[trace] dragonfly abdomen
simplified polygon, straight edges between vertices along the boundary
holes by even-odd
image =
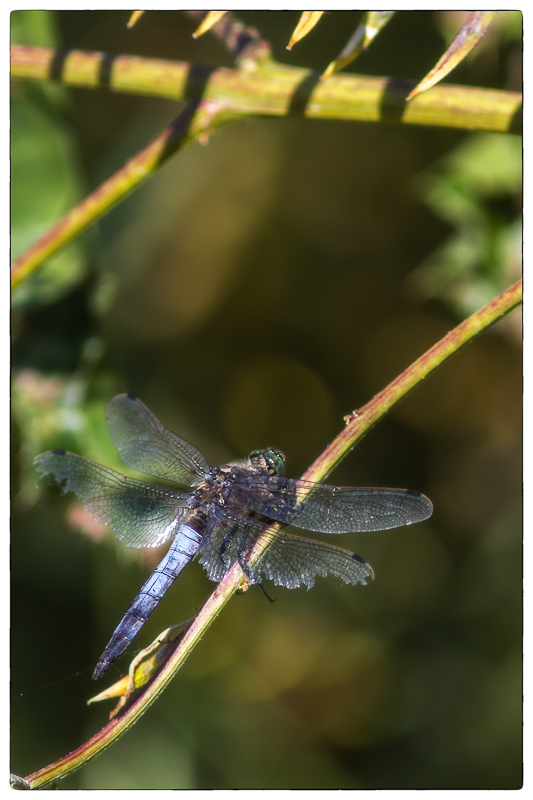
[[[101,656],[92,675],[93,680],[102,677],[112,663],[122,654],[139,631],[171,585],[191,559],[198,553],[203,537],[201,533],[189,524],[182,524],[171,546],[165,556],[148,579],[116,628],[107,646]]]

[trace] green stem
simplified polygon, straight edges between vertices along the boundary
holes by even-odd
[[[223,608],[241,584],[243,576],[240,566],[235,564],[204,605],[181,639],[177,649],[149,684],[143,689],[122,715],[112,720],[100,731],[84,744],[59,760],[24,778],[30,789],[40,789],[49,787],[80,768],[109,747],[137,721],[163,691]]]
[[[302,477],[307,480],[318,482],[323,480],[353,448],[357,441],[377,423],[384,415],[416,386],[448,359],[499,319],[522,302],[522,281],[519,281],[474,313],[445,336],[360,409],[354,411],[348,419],[346,427],[324,451]]]
[[[318,73],[277,63],[266,55],[261,59],[255,58],[248,67],[240,70],[204,67],[187,63],[80,51],[60,51],[50,48],[14,45],[11,49],[11,78],[42,81],[56,80],[62,84],[93,89],[97,88],[182,101],[196,97],[200,91],[204,98],[231,108],[238,114],[284,116],[291,114],[313,118],[439,126],[461,129],[519,133],[521,129],[521,93],[442,84],[406,103],[407,96],[416,85],[415,81],[343,73],[322,81]]]
[[[522,298],[522,283],[518,282],[476,312],[446,335],[362,408],[352,414],[345,428],[307,471],[302,478],[313,481],[322,480],[351,450],[359,439],[388,411],[419,383],[476,336],[518,305]],[[143,689],[121,716],[113,720],[81,747],[54,763],[26,777],[29,788],[45,788],[78,769],[111,745],[143,714],[167,686],[203,635],[241,584],[243,574],[239,565],[235,563],[224,579],[217,587],[181,639],[176,649],[150,683]],[[266,545],[261,542],[252,556],[257,559]]]
[[[171,156],[193,139],[212,130],[223,122],[253,115],[297,115],[312,118],[428,125],[483,130],[520,132],[521,98],[519,94],[440,84],[406,104],[406,97],[415,86],[414,82],[340,74],[322,82],[316,73],[281,65],[271,60],[266,49],[261,58],[261,43],[254,42],[249,48],[249,60],[241,53],[242,70],[199,67],[184,63],[75,51],[60,52],[51,48],[12,46],[12,78],[45,81],[55,80],[67,85],[162,97],[188,102],[185,109],[156,139],[69,212],[12,264],[12,289],[42,266],[44,261],[78,236],[151,175]]]
[[[145,148],[92,192],[69,212],[54,226],[12,263],[11,280],[13,289],[44,264],[45,260],[76,238],[110,209],[146,180],[177,151],[198,136],[211,128],[216,115],[223,116],[223,111],[212,105],[190,101],[172,123]]]

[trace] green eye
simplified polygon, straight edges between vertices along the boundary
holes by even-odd
[[[284,475],[285,467],[285,456],[281,451],[271,448],[266,450],[255,450],[251,452],[249,458],[252,465],[259,467],[266,468],[270,474],[280,476]]]
[[[264,452],[264,455],[268,470],[271,474],[275,474],[279,476],[283,476],[285,469],[285,457],[283,453],[278,450],[271,449]]]

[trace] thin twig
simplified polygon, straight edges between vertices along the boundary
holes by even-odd
[[[361,437],[402,398],[467,343],[519,304],[522,298],[522,284],[519,282],[510,287],[447,334],[361,409],[353,414],[346,427],[307,471],[302,478],[315,481],[322,479],[347,455]],[[106,749],[137,721],[167,686],[203,635],[238,588],[244,576],[237,562],[217,587],[185,633],[178,646],[161,669],[120,717],[114,719],[82,746],[56,762],[24,778],[30,788],[46,788],[75,771]],[[254,561],[258,560],[267,544],[260,544],[253,552]]]
[[[65,84],[90,88],[104,87],[117,91],[130,92],[188,100],[188,104],[172,124],[149,145],[73,209],[14,262],[12,268],[12,285],[13,289],[42,265],[44,261],[79,235],[160,167],[175,152],[198,135],[207,133],[228,119],[236,120],[252,115],[304,115],[308,117],[440,125],[488,130],[519,130],[521,99],[519,94],[440,85],[406,105],[405,99],[415,83],[345,75],[335,76],[326,82],[320,82],[318,74],[283,66],[270,61],[260,69],[224,70],[193,67],[187,64],[129,57],[116,57],[100,53],[63,52],[48,48],[23,47],[15,45],[12,49],[12,77],[46,81],[56,80]],[[237,24],[230,17],[226,33],[227,41],[235,34]],[[224,26],[225,17],[214,27]]]
[[[12,268],[12,288],[16,286],[42,265],[44,261],[78,236],[154,172],[185,144],[200,134],[206,134],[225,121],[256,115],[303,115],[312,118],[436,125],[482,130],[519,131],[520,125],[521,95],[513,93],[440,85],[406,105],[405,99],[415,82],[394,81],[384,78],[364,78],[353,75],[335,76],[323,83],[317,74],[268,62],[268,66],[259,70],[233,70],[200,68],[181,63],[74,51],[63,53],[53,48],[12,47],[12,77],[45,81],[57,80],[65,84],[90,88],[105,87],[116,91],[145,94],[188,101],[186,108],[164,132],[73,209],[14,262]]]
[[[86,197],[19,257],[13,262],[11,272],[13,289],[44,264],[45,260],[72,241],[155,172],[176,152],[199,135],[209,130],[219,109],[213,104],[200,104],[195,101],[190,101],[172,123],[146,147]]]

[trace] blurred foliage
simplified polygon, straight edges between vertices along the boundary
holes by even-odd
[[[223,129],[205,145],[193,144],[97,225],[93,233],[49,265],[14,296],[12,368],[12,768],[23,776],[75,748],[106,721],[106,708],[84,706],[95,690],[89,676],[109,635],[161,553],[127,551],[94,526],[78,507],[38,484],[31,458],[48,447],[63,447],[120,469],[105,427],[104,405],[118,391],[134,391],[169,426],[199,446],[215,465],[269,444],[287,452],[289,475],[299,475],[341,428],[343,416],[362,404],[475,307],[516,279],[520,272],[520,148],[505,136],[310,121],[259,119]],[[435,504],[435,516],[423,526],[341,541],[367,558],[377,573],[373,586],[353,588],[324,579],[310,593],[266,587],[277,601],[269,604],[257,588],[233,600],[163,698],[113,748],[63,784],[70,789],[305,788],[517,788],[521,783],[521,365],[519,312],[515,312],[435,374],[369,435],[331,478],[337,484],[410,486],[428,494]],[[82,193],[93,188],[176,116],[172,102],[96,92],[16,85],[13,94],[13,245],[25,248]],[[178,12],[149,12],[129,31],[127,11],[17,12],[10,17],[16,41],[225,65],[230,59],[210,35],[191,39],[197,24]],[[358,72],[420,79],[441,52],[446,13],[404,12],[354,64]],[[299,12],[243,12],[242,17],[269,38],[277,59],[322,70],[331,53],[340,52],[360,16],[355,11],[326,14],[313,34],[287,53],[287,32],[295,28]],[[520,13],[498,14],[476,57],[462,64],[452,76],[462,83],[520,90]],[[164,628],[189,617],[213,588],[198,564],[187,569],[147,624],[139,648]]]
[[[11,98],[11,243],[12,257],[16,258],[30,246],[73,206],[82,196],[80,171],[75,144],[68,123],[69,104],[68,93],[56,85],[40,85],[16,83]],[[50,260],[45,274],[34,276],[15,293],[13,300],[15,310],[27,305],[48,304],[73,288],[87,272],[83,247],[77,243]],[[11,40],[23,44],[58,45],[53,15],[43,11],[14,12],[11,18]]]
[[[436,295],[449,301],[460,317],[469,315],[513,282],[521,271],[522,222],[520,217],[522,176],[521,141],[512,138],[478,134],[469,138],[444,159],[444,163],[431,167],[422,178],[424,196],[428,205],[451,229],[452,233],[425,261],[413,275],[413,283],[428,295]]]

